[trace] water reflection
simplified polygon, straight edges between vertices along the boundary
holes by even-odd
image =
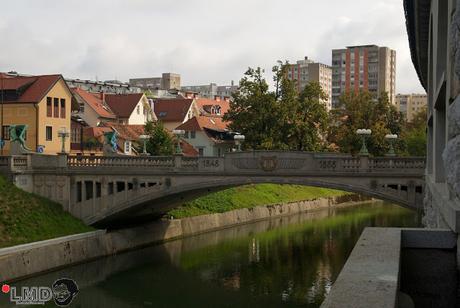
[[[364,227],[369,226],[400,226],[411,227],[419,225],[416,213],[393,205],[378,203],[344,208],[323,210],[248,224],[143,249],[69,268],[23,281],[17,285],[49,285],[57,278],[65,276],[75,279],[81,288],[73,307],[260,307],[292,307],[302,305],[310,307],[318,307],[330,289]],[[0,305],[5,307],[7,302],[2,298]]]

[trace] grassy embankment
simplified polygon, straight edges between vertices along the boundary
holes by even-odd
[[[171,210],[168,214],[176,218],[181,218],[200,215],[224,212],[242,208],[250,208],[258,206],[315,199],[325,197],[341,196],[350,193],[331,189],[294,185],[261,184],[249,185],[232,188],[224,190],[198,198],[185,204],[177,209]]]
[[[63,210],[60,205],[47,199],[24,191],[18,188],[1,176],[0,177],[0,247],[4,247],[53,238],[68,235],[92,231],[93,229]]]

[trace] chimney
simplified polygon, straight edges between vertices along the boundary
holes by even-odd
[[[217,95],[215,95],[214,98],[214,100],[218,102],[221,101],[221,97]]]
[[[105,93],[106,92],[102,91],[100,93],[100,100],[104,102],[105,102]]]

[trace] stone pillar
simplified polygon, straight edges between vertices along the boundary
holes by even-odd
[[[174,154],[174,170],[180,170],[182,166],[182,160],[183,154]]]
[[[67,153],[58,153],[57,158],[58,162],[57,163],[58,168],[67,168],[67,157],[68,159]]]
[[[84,209],[86,202],[86,185],[84,180],[82,178],[81,183],[81,189],[82,199],[81,197],[82,202],[80,204],[80,216],[81,220],[83,218],[85,213],[84,210],[86,209]]]
[[[106,177],[102,177],[101,180],[101,192],[100,205],[99,203],[100,209],[101,211],[105,211],[107,209],[108,201],[108,182]]]
[[[96,199],[97,193],[96,182],[94,179],[92,182],[92,215],[95,215],[97,212],[97,208]]]
[[[359,156],[360,162],[360,172],[368,172],[369,170],[369,157],[367,156],[361,155],[363,156]]]

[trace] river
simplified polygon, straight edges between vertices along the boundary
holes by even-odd
[[[351,207],[321,210],[247,224],[174,241],[67,268],[18,282],[14,286],[49,286],[59,277],[69,277],[76,281],[80,289],[71,307],[265,307],[318,307],[329,291],[364,228],[368,226],[391,227],[419,227],[418,213],[388,203],[372,202]],[[0,306],[9,306],[2,295]]]

